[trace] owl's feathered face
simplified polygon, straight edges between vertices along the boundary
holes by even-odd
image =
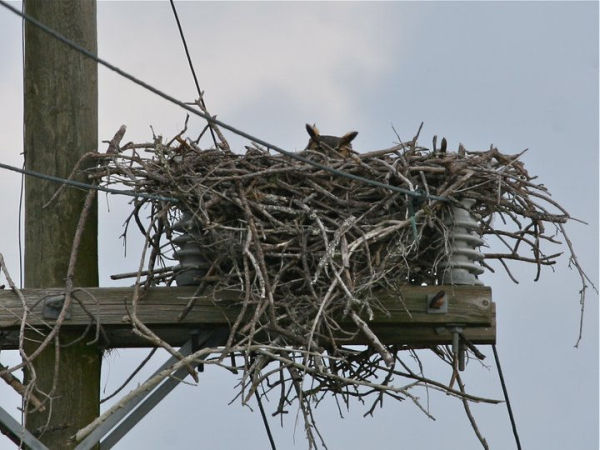
[[[358,132],[354,131],[349,132],[340,137],[325,135],[321,135],[316,125],[312,125],[306,124],[306,128],[310,138],[306,148],[306,150],[312,150],[325,152],[330,151],[334,151],[346,157],[352,153],[352,148],[351,141],[357,136]]]

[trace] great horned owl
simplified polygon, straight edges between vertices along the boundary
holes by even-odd
[[[315,124],[313,125],[306,124],[306,129],[310,137],[306,150],[313,150],[325,152],[333,150],[345,157],[351,156],[352,148],[351,141],[357,136],[358,132],[354,131],[349,132],[340,137],[325,135],[321,135]]]

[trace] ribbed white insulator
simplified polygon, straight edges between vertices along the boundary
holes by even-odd
[[[479,228],[478,223],[472,215],[470,210],[476,200],[471,199],[463,199],[461,203],[463,207],[456,206],[452,208],[452,220],[450,224],[449,239],[449,252],[446,260],[442,265],[444,268],[442,279],[442,284],[465,285],[482,285],[483,283],[476,277],[484,272],[483,267],[478,263],[483,260],[483,255],[478,251],[478,247],[485,244],[477,232]]]

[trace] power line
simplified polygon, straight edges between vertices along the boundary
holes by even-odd
[[[196,86],[199,97],[199,102],[202,107],[206,112],[206,107],[196,74],[191,58],[185,37],[179,18],[175,5],[173,0],[170,0],[170,2],[177,25],[184,48],[189,66]],[[209,130],[211,134],[215,147],[217,147],[216,139],[213,128],[209,126]]]
[[[506,403],[509,416],[511,423],[513,434],[515,438],[517,449],[521,450],[521,446],[519,437],[509,398],[502,371],[497,351],[495,345],[492,345],[492,347],[496,364],[504,396]]]
[[[258,389],[255,393],[255,396],[257,400],[259,407],[262,419],[266,430],[271,447],[272,450],[276,450],[276,447],[274,439],[271,432],[269,424],[267,419],[259,392],[258,393]]]
[[[205,106],[201,90],[199,84],[191,58],[183,31],[176,8],[173,0],[170,0],[170,2],[177,25],[184,48],[188,62],[199,96],[199,100],[204,107]]]
[[[432,195],[418,191],[413,191],[342,171],[303,157],[296,153],[287,151],[219,120],[205,113],[193,108],[181,101],[135,77],[106,61],[72,41],[30,16],[13,7],[4,0],[0,0],[0,4],[22,18],[68,46],[116,73],[138,85],[170,102],[195,115],[204,118],[208,123],[217,125],[249,140],[257,143],[284,155],[335,175],[343,177],[417,198],[424,198],[443,201],[450,201],[445,197]]]
[[[24,174],[21,174],[19,195],[18,216],[18,242],[19,264],[19,276],[20,288],[23,289],[23,280],[24,276],[23,265],[23,250],[22,233],[23,229],[22,225],[23,217],[24,195],[24,181],[25,179]],[[22,67],[25,67],[25,23],[21,20],[21,45]],[[25,123],[23,120],[22,127],[22,137],[25,141]],[[25,153],[22,154],[24,155],[23,162],[23,168],[25,168]],[[24,421],[24,411],[21,411],[22,419]],[[22,12],[24,7],[24,3],[21,4]],[[25,82],[23,78],[23,85],[25,85]]]
[[[34,171],[28,169],[16,167],[2,163],[0,163],[0,168],[2,168],[26,175],[35,177],[88,190],[89,189],[106,192],[111,194],[159,200],[165,201],[178,202],[179,200],[175,198],[126,190],[119,190],[85,183],[74,180],[67,179]]]

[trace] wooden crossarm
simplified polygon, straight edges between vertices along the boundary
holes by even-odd
[[[451,343],[451,334],[445,327],[455,325],[463,326],[465,337],[475,344],[495,344],[496,329],[495,318],[495,304],[491,301],[491,288],[479,286],[407,286],[400,290],[401,296],[386,290],[378,293],[377,300],[388,313],[375,309],[373,320],[367,322],[383,343],[419,347]],[[158,287],[150,290],[138,304],[137,317],[171,345],[182,345],[189,337],[190,330],[226,326],[237,318],[239,309],[236,305],[239,300],[239,293],[232,291],[224,291],[216,298],[200,296],[184,319],[178,322],[178,317],[194,293],[194,288],[182,287]],[[75,293],[77,301],[73,301],[70,318],[64,322],[63,327],[85,329],[97,317],[109,341],[107,347],[142,347],[151,345],[132,332],[128,317],[134,288],[88,288]],[[16,348],[20,323],[23,312],[21,300],[11,290],[0,291],[0,348]],[[29,309],[28,321],[29,326],[42,328],[52,325],[53,320],[44,318],[42,312],[45,299],[62,294],[61,289],[23,289],[23,294]],[[427,313],[428,298],[443,289],[448,297],[448,312],[440,314]],[[359,335],[347,344],[367,344],[366,340]],[[341,320],[342,323],[350,325],[349,321]]]

